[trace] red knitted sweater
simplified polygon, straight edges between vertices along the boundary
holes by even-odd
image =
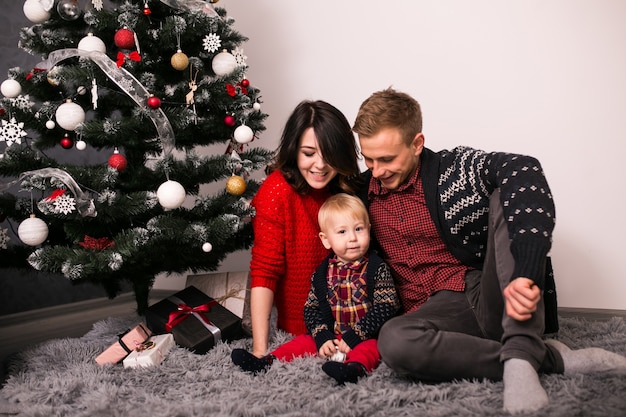
[[[266,287],[274,291],[274,303],[278,312],[277,327],[295,335],[303,334],[307,331],[303,317],[303,309],[311,284],[311,276],[317,267],[329,253],[323,246],[318,236],[319,230],[317,219],[318,210],[329,195],[328,190],[313,190],[306,195],[299,195],[286,181],[281,172],[275,171],[266,178],[252,201],[256,213],[252,220],[254,235],[254,243],[251,251],[252,257],[250,267],[251,287]]]

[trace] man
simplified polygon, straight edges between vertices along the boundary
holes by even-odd
[[[357,133],[366,166],[367,193],[373,233],[384,259],[390,266],[405,313],[388,321],[380,331],[379,348],[383,361],[398,374],[427,381],[447,381],[460,378],[485,378],[504,381],[504,409],[512,413],[536,410],[548,404],[548,397],[539,380],[538,373],[574,373],[598,371],[626,372],[626,357],[596,348],[573,351],[558,341],[544,341],[545,315],[543,297],[547,272],[546,264],[555,221],[555,211],[551,193],[539,162],[532,157],[498,152],[489,153],[465,147],[437,152],[425,148],[420,105],[410,96],[390,88],[375,93],[361,104],[353,129]]]

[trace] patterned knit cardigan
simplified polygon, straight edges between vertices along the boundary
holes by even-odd
[[[343,334],[342,339],[352,348],[367,339],[375,338],[383,324],[389,319],[396,315],[400,308],[400,303],[388,265],[374,252],[370,252],[368,265],[366,271],[366,293],[371,305],[366,314],[356,323],[354,327]],[[331,254],[323,261],[312,276],[309,296],[304,307],[304,317],[307,328],[315,340],[318,350],[326,341],[335,339],[334,328],[335,322],[328,299],[328,288],[327,277],[329,260],[333,255]]]
[[[511,279],[518,277],[529,277],[543,290],[546,303],[546,322],[557,319],[547,316],[556,314],[556,293],[551,267],[547,255],[551,247],[555,218],[555,208],[551,192],[539,161],[533,157],[501,152],[486,152],[466,147],[457,147],[451,150],[437,152],[424,148],[421,155],[420,168],[426,203],[437,230],[450,252],[465,265],[482,270],[486,253],[488,228],[489,197],[496,188],[500,188],[500,197],[511,240],[511,251],[515,261],[515,268]],[[361,199],[368,205],[367,186],[361,192]],[[366,185],[371,177],[371,169],[363,173]]]

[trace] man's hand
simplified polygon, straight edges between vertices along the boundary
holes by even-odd
[[[505,303],[506,312],[509,317],[519,321],[524,321],[530,319],[533,313],[537,310],[537,306],[541,299],[541,291],[537,285],[530,278],[519,277],[510,282],[505,288],[503,292]]]

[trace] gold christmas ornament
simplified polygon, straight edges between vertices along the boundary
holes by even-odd
[[[59,85],[61,81],[59,73],[59,68],[55,66],[48,71],[47,76],[47,81],[48,81],[50,85],[55,86],[59,86]]]
[[[184,54],[179,48],[176,53],[171,57],[171,64],[173,68],[180,71],[184,70],[188,67],[189,63],[189,60],[186,54]]]
[[[240,176],[236,175],[232,175],[227,181],[226,186],[226,191],[230,194],[236,196],[240,196],[245,192],[246,188],[246,183],[244,179]]]

